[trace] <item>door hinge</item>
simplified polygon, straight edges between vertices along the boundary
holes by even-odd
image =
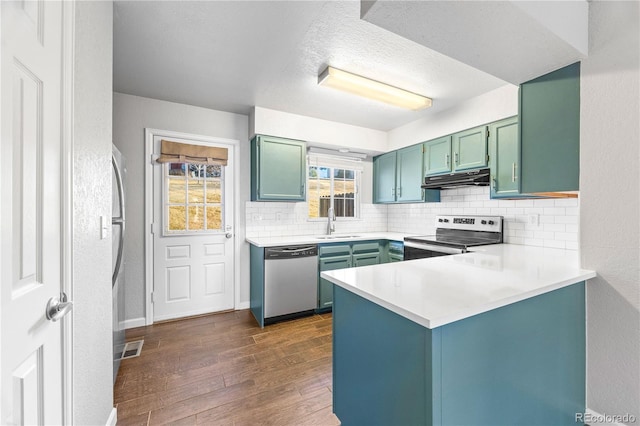
[[[150,230],[151,234],[155,234],[155,225],[153,222],[150,226]]]
[[[424,155],[425,151],[425,147],[423,144],[422,148],[422,152]]]
[[[487,166],[489,163],[490,165],[490,155],[487,154],[486,159]]]
[[[155,303],[155,293],[153,292],[151,292],[151,303]]]
[[[488,128],[486,132],[486,136],[488,139],[490,135],[490,131]]]

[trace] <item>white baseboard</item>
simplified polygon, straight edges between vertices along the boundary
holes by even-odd
[[[124,325],[125,329],[129,329],[134,328],[146,326],[146,319],[143,317],[139,317],[141,318],[137,318],[129,319],[124,321]]]
[[[250,307],[250,302],[248,301],[244,302],[242,302],[236,305],[235,310],[240,310],[249,309]]]
[[[601,414],[588,408],[585,411],[585,424],[589,424],[591,426],[624,426],[626,424],[614,421],[619,419],[623,421],[625,414],[616,415],[606,414]],[[631,415],[628,424],[636,423],[638,419]]]
[[[106,426],[116,426],[117,422],[117,409],[114,407],[113,407],[108,419],[107,418]]]

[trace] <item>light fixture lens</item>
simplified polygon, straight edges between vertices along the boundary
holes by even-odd
[[[420,95],[392,86],[338,69],[329,66],[318,76],[318,84],[334,88],[371,99],[387,103],[392,105],[414,110],[424,109],[432,106],[432,101],[430,98]]]

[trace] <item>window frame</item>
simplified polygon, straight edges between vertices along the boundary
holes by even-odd
[[[162,237],[181,236],[214,235],[224,234],[226,225],[225,222],[225,171],[226,167],[220,165],[220,178],[208,179],[212,181],[218,180],[220,183],[220,202],[216,203],[211,203],[207,202],[207,184],[204,185],[203,192],[203,203],[197,203],[189,202],[188,186],[190,178],[188,170],[191,165],[207,167],[207,164],[199,164],[187,162],[180,163],[179,161],[162,164],[163,168],[162,172],[163,176],[162,183],[162,215],[161,219],[162,225]],[[184,203],[171,203],[169,200],[169,183],[171,179],[177,179],[169,174],[171,164],[185,164],[185,174],[179,177],[184,178],[185,184],[185,199]],[[169,208],[172,206],[185,206],[185,230],[173,230],[169,229]],[[189,206],[200,207],[204,210],[204,221],[202,229],[189,229]],[[207,229],[207,207],[220,207],[220,214],[221,226],[217,229]],[[207,180],[206,170],[203,179]]]
[[[312,222],[327,222],[327,216],[311,217],[309,208],[310,186],[310,169],[313,167],[318,169],[323,168],[330,169],[330,208],[335,206],[335,170],[349,170],[353,172],[354,176],[354,216],[336,216],[336,221],[356,221],[361,220],[361,202],[360,187],[362,179],[362,170],[357,167],[350,167],[349,164],[339,165],[332,164],[330,165],[323,165],[322,161],[322,157],[317,157],[315,163],[307,162],[306,173],[307,195],[307,221]],[[329,161],[328,163],[333,163],[333,161]]]

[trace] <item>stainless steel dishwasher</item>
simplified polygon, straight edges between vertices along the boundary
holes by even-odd
[[[277,319],[281,319],[315,310],[317,306],[318,260],[318,254],[317,245],[305,245],[301,246],[271,247],[265,249],[264,274],[264,312],[265,322],[272,322]]]

